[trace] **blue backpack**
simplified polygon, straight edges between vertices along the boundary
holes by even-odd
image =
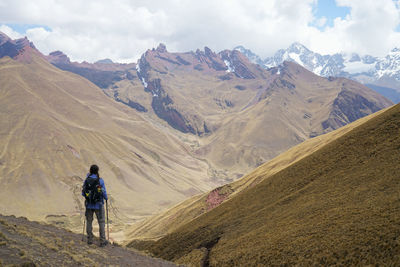
[[[92,204],[94,204],[101,201],[102,197],[102,188],[99,181],[100,179],[99,177],[95,178],[89,177],[85,179],[84,185],[82,191],[84,194],[87,203]]]

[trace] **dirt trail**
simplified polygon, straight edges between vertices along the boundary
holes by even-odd
[[[98,239],[90,246],[82,241],[82,235],[76,234],[71,232],[51,225],[35,222],[31,222],[22,217],[18,218],[11,216],[4,216],[0,215],[0,266],[12,264],[12,265],[35,266],[137,266],[177,266],[171,263],[161,260],[148,257],[131,250],[114,245],[109,245],[103,248],[98,247]]]

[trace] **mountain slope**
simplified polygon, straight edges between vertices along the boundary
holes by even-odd
[[[264,180],[255,186],[242,192],[235,197],[178,229],[171,234],[154,243],[150,242],[141,246],[163,258],[189,264],[197,264],[202,260],[211,266],[254,265],[302,264],[307,265],[319,264],[368,265],[372,264],[395,265],[400,264],[400,248],[399,244],[400,226],[400,203],[398,194],[400,186],[397,174],[400,170],[398,163],[397,152],[400,145],[399,131],[400,119],[400,106],[398,105],[371,119],[334,141],[329,143],[308,156]]]
[[[119,247],[115,245],[109,245],[100,249],[95,245],[88,246],[85,241],[82,241],[82,236],[53,226],[35,222],[31,222],[22,217],[16,219],[13,215],[9,217],[0,215],[0,266],[54,266],[58,265],[65,266],[108,266],[112,265],[117,266],[177,266],[172,263],[144,256],[136,252]]]
[[[194,196],[161,213],[135,224],[128,228],[126,235],[128,244],[135,240],[134,242],[140,242],[140,240],[153,240],[158,239],[174,231],[185,224],[216,207],[235,196],[242,191],[254,186],[273,175],[311,154],[325,145],[337,139],[361,124],[383,112],[383,110],[356,121],[332,132],[307,140],[288,150],[264,164],[235,182],[224,185],[202,194]]]
[[[174,134],[191,146],[197,157],[201,158],[208,163],[208,174],[218,181],[230,182],[242,176],[249,171],[295,145],[307,139],[335,129],[364,116],[391,105],[392,103],[364,86],[346,79],[329,79],[318,77],[297,64],[286,62],[280,67],[266,70],[250,62],[241,52],[225,50],[217,54],[205,46],[204,51],[199,50],[185,53],[170,53],[164,45],[160,44],[157,48],[146,51],[136,65],[136,70],[129,70],[130,76],[114,82],[103,91],[111,97],[141,112],[146,118],[176,130]]]
[[[271,82],[259,89],[250,106],[231,117],[227,118],[223,127],[207,138],[207,144],[200,148],[197,153],[206,155],[218,169],[228,169],[236,173],[243,174],[249,172],[253,168],[307,139],[334,130],[380,109],[392,105],[386,99],[369,89],[353,81],[344,78],[330,79],[322,78],[291,62],[286,62],[278,69],[271,69],[272,73],[276,72]]]
[[[115,206],[119,212],[120,217],[115,219],[116,226],[153,214],[196,193],[203,192],[220,184],[208,178],[206,163],[193,157],[187,146],[164,130],[144,119],[138,112],[112,100],[101,92],[96,86],[80,76],[60,70],[48,63],[38,51],[32,50],[28,54],[22,53],[22,58],[29,58],[29,62],[22,62],[6,57],[0,58],[0,179],[2,186],[0,190],[0,213],[7,214],[20,215],[39,220],[66,214],[70,218],[78,218],[82,208],[83,199],[80,195],[80,189],[90,164],[97,163]],[[80,226],[79,219],[70,227]]]

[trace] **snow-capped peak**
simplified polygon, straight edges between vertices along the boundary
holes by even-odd
[[[391,52],[392,53],[400,53],[400,48],[396,47],[392,49]]]
[[[263,61],[259,56],[254,53],[249,49],[244,48],[246,47],[240,46],[238,46],[233,49],[236,50],[237,50],[247,57],[250,61],[256,64],[263,65],[264,62]]]
[[[304,53],[311,52],[310,50],[305,47],[305,46],[300,43],[296,42],[295,42],[291,44],[287,50],[287,51],[298,54]]]
[[[263,60],[258,56],[249,50],[241,46],[234,48],[240,51],[254,63],[258,64],[266,69],[278,66],[285,61],[293,61],[313,72],[318,75],[326,77],[333,76],[342,76],[355,79],[358,77],[364,81],[372,81],[380,78],[384,76],[391,77],[400,82],[400,48],[395,48],[385,57],[380,58],[369,55],[360,55],[356,53],[347,54],[341,53],[326,55],[322,55],[312,51],[300,43],[295,42],[286,49],[279,49],[274,55]]]

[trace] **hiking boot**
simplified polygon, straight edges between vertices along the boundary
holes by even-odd
[[[93,244],[93,241],[92,240],[88,240],[87,243],[89,245]]]
[[[108,243],[108,242],[106,239],[104,242],[103,240],[100,244],[100,247],[105,247]]]

